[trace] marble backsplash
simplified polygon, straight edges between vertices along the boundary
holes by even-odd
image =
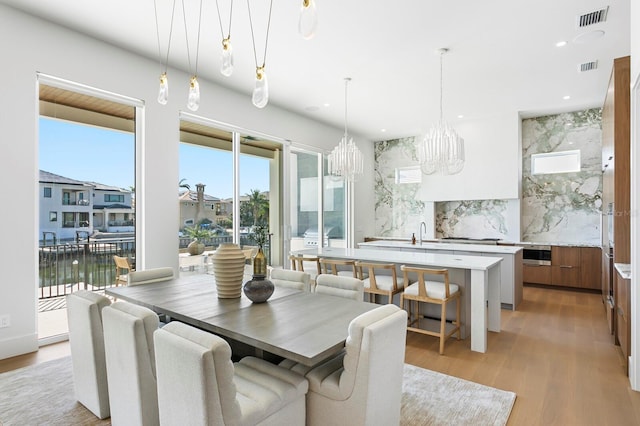
[[[441,202],[436,203],[436,238],[453,237],[482,238],[493,238],[516,241],[518,237],[513,238],[510,234],[509,225],[509,216],[518,212],[512,212],[513,208],[507,200],[473,200],[469,201]]]
[[[523,158],[521,219],[522,217],[522,240],[534,242],[599,243],[601,233],[602,189],[601,158],[601,109],[590,109],[585,111],[526,119],[522,123],[522,146]],[[568,173],[531,175],[531,154],[580,150],[581,156],[581,171]]]

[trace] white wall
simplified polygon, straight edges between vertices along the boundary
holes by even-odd
[[[156,102],[158,75],[157,61],[147,59],[0,5],[0,50],[3,54],[0,76],[2,91],[0,98],[0,163],[1,195],[11,204],[3,209],[3,240],[0,267],[4,277],[0,284],[0,315],[10,314],[11,327],[0,329],[0,359],[37,350],[36,310],[38,215],[38,181],[37,128],[38,109],[36,72],[40,72],[144,101],[143,144],[139,153],[142,157],[141,178],[135,185],[139,190],[137,221],[141,226],[138,244],[142,267],[177,266],[177,243],[175,229],[179,214],[176,199],[176,183],[179,179],[178,164],[179,110],[185,109],[186,93],[182,97],[177,89],[180,82],[188,82],[188,74],[169,69],[172,92],[169,104],[163,107]],[[250,93],[239,94],[201,80],[202,103],[198,115],[255,131],[329,150],[341,139],[342,130],[321,124],[270,105],[261,111],[251,105]],[[357,232],[365,234],[373,229],[373,204],[371,170],[356,185]],[[371,144],[356,136],[361,148],[372,164],[373,150]]]
[[[631,262],[632,266],[631,295],[631,358],[629,365],[629,376],[632,388],[640,391],[640,292],[638,288],[640,265],[640,225],[638,214],[640,207],[640,172],[638,168],[640,162],[640,28],[637,24],[640,20],[640,4],[636,1],[630,1],[631,63],[631,127],[631,214]]]
[[[519,197],[519,177],[521,156],[519,149],[519,133],[520,119],[517,112],[503,112],[481,120],[463,120],[455,124],[455,128],[465,142],[465,166],[461,173],[451,176],[431,175],[423,177],[420,199],[434,201],[514,199]]]

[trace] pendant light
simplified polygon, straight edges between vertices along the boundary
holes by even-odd
[[[423,140],[418,142],[417,150],[417,154],[422,173],[429,175],[438,172],[444,175],[450,175],[460,173],[463,169],[465,160],[464,151],[464,141],[450,125],[443,121],[443,84],[442,67],[443,57],[449,50],[445,48],[438,49],[440,56],[440,119],[438,123],[432,127]]]
[[[233,52],[231,43],[230,38],[231,24],[232,20],[233,0],[230,1],[230,5],[229,20],[228,28],[225,37],[218,0],[216,0],[216,4],[220,27],[222,35],[221,69],[220,70],[223,75],[228,77],[232,75],[233,71],[234,63]]]
[[[302,6],[300,12],[298,26],[298,32],[302,35],[304,39],[309,39],[313,38],[316,32],[317,28],[317,11],[315,3],[315,0],[302,0]]]
[[[168,101],[169,91],[168,79],[167,74],[168,60],[171,41],[175,8],[175,0],[173,1],[170,25],[168,42],[167,45],[167,52],[165,58],[164,65],[162,59],[159,25],[157,9],[157,0],[154,0],[154,7],[156,22],[156,30],[157,34],[159,58],[161,70],[159,90],[157,99],[160,104],[166,105]]]
[[[347,87],[352,78],[346,77],[345,82],[345,132],[340,142],[332,151],[328,156],[328,172],[332,177],[343,179],[350,182],[356,181],[363,172],[363,157],[361,152],[348,133],[347,122]]]
[[[195,70],[192,74],[190,80],[187,107],[192,111],[198,111],[200,104],[200,91],[197,76],[199,52],[200,30],[201,26],[202,8],[202,0],[200,1],[199,12],[198,27],[195,66]],[[184,0],[182,0],[183,13],[188,61],[190,70],[192,69],[191,66],[189,42],[186,20],[186,15],[184,5]]]
[[[273,0],[270,1],[270,6],[266,31],[264,52],[262,65],[260,67],[258,64],[255,40],[251,11],[249,0],[247,0],[247,4],[249,13],[249,17],[253,47],[256,70],[256,76],[254,88],[252,96],[252,103],[258,108],[263,108],[267,105],[269,98],[268,81],[265,69],[268,40]]]

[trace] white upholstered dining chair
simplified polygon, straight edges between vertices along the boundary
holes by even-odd
[[[340,354],[314,367],[307,367],[286,359],[279,365],[305,376],[309,381],[309,391],[307,395],[307,425],[399,425],[400,416],[406,333],[407,313],[395,305],[387,304],[360,315],[350,323],[345,348]]]
[[[110,414],[103,330],[102,309],[111,304],[110,298],[85,290],[80,290],[66,296],[66,301],[74,387],[76,399],[100,419],[108,418]]]
[[[272,269],[270,273],[270,281],[276,286],[287,287],[309,292],[311,291],[310,278],[310,274],[305,272],[299,271],[280,269]]]
[[[352,299],[360,301],[363,301],[364,291],[364,285],[362,280],[352,277],[327,274],[321,274],[316,279],[315,293],[324,294]]]
[[[174,270],[170,267],[161,267],[157,268],[153,268],[137,271],[131,271],[127,276],[127,284],[131,286],[149,284],[170,280],[174,278]]]
[[[236,364],[231,363],[231,350],[228,343],[218,336],[179,322],[173,322],[155,332],[156,358],[158,385],[159,417],[161,425],[305,425],[305,395],[308,389],[308,382],[300,375],[258,358],[246,357]]]
[[[118,301],[103,309],[103,320],[107,374],[112,425],[158,425],[158,403],[156,385],[156,373],[153,334],[158,328],[159,321],[156,313],[147,308],[122,301]]]

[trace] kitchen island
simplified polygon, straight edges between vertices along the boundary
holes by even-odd
[[[461,314],[461,334],[464,339],[467,334],[467,326],[471,331],[471,351],[486,352],[487,346],[487,330],[496,332],[500,331],[501,306],[500,301],[500,268],[502,261],[501,257],[473,256],[412,252],[403,252],[395,250],[350,249],[334,248],[315,248],[292,251],[297,255],[306,255],[331,258],[390,263],[395,263],[399,268],[402,264],[427,267],[444,268],[449,269],[450,279],[462,288],[463,308]]]
[[[522,247],[507,245],[473,244],[466,244],[427,242],[413,244],[407,241],[377,240],[358,244],[359,248],[368,249],[396,250],[402,252],[414,252],[448,254],[493,257],[499,257],[503,259],[501,263],[501,303],[503,308],[507,309],[516,310],[523,298]]]

